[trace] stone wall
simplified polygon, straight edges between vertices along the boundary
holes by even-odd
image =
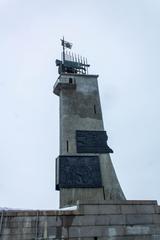
[[[77,206],[77,210],[64,209],[56,211],[6,211],[0,212],[1,216],[0,227],[0,240],[27,240],[35,239],[40,240],[55,239],[100,240],[160,240],[160,207],[158,206],[156,201],[122,201],[118,202],[108,201],[104,201],[97,204],[93,202],[86,204],[82,202]]]

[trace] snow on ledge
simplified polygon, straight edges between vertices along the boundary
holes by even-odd
[[[5,211],[48,211],[50,210],[36,209],[37,210],[33,209],[26,209],[14,208],[0,207],[0,212]],[[55,209],[56,212],[57,210],[60,211],[73,211],[78,210],[78,205],[74,205],[74,206],[65,207],[63,208]],[[52,209],[51,211],[53,211]]]
[[[67,207],[58,209],[58,210],[63,211],[71,211],[79,209],[78,208],[78,206],[76,204],[75,206]]]
[[[0,211],[23,211],[32,210],[30,209],[26,209],[14,208],[0,207]]]

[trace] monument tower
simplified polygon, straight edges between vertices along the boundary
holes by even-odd
[[[119,183],[113,166],[110,157],[113,152],[107,144],[107,135],[104,129],[98,87],[97,75],[88,74],[89,65],[86,59],[71,54],[71,51],[67,52],[66,48],[71,49],[72,44],[62,39],[61,42],[63,47],[62,60],[55,60],[59,70],[59,76],[54,87],[54,93],[59,96],[60,102],[60,154],[56,161],[56,189],[60,191],[60,210],[11,210],[0,209],[0,239],[5,240],[93,240],[160,240],[160,207],[155,200],[126,200]],[[73,204],[77,206],[64,208],[66,206],[72,206]]]
[[[76,204],[77,200],[84,200],[88,202],[92,200],[98,201],[105,200],[124,200],[125,198],[119,183],[113,166],[111,161],[110,154],[114,152],[107,144],[108,137],[104,127],[101,107],[98,86],[98,75],[88,74],[89,65],[86,58],[74,55],[71,52],[72,44],[64,40],[64,37],[61,42],[63,48],[61,60],[56,60],[56,66],[58,66],[58,70],[59,76],[54,86],[53,92],[59,96],[60,112],[60,155],[56,160],[56,190],[60,190],[60,207]]]

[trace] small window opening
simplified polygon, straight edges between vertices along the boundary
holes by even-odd
[[[67,153],[69,150],[69,144],[68,139],[66,143],[67,147]]]
[[[72,84],[73,83],[73,79],[71,78],[69,78],[69,84]]]
[[[96,105],[94,105],[94,113],[96,114],[97,113],[96,109]]]

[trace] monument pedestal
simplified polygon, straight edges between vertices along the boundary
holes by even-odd
[[[67,208],[55,211],[4,211],[1,217],[1,224],[0,228],[1,232],[1,240],[24,240],[42,239],[40,240],[55,239],[92,240],[160,240],[160,207],[158,206],[156,201],[102,201],[98,203],[94,202],[86,203],[81,201],[77,206],[76,210],[75,207]]]

